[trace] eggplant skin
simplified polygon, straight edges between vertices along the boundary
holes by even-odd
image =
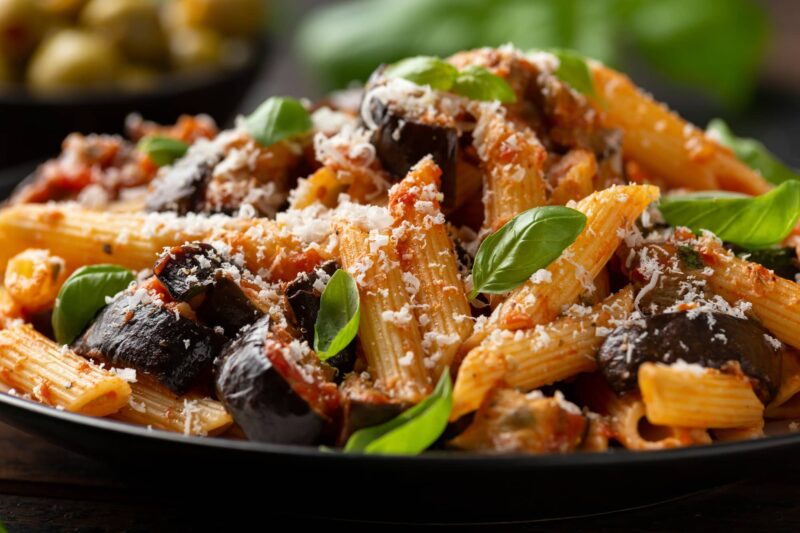
[[[152,303],[143,303],[127,292],[105,307],[84,333],[72,344],[73,351],[84,356],[104,360],[113,365],[128,367],[153,375],[156,379],[177,394],[185,394],[191,387],[208,385],[205,380],[210,380],[212,364],[226,341],[224,337],[165,306]]]
[[[198,317],[205,324],[222,327],[227,336],[233,337],[244,327],[252,323],[263,314],[247,296],[238,284],[226,276],[222,259],[213,247],[206,243],[197,242],[177,246],[164,253],[154,267],[154,274],[175,300],[187,302],[191,300]],[[202,294],[203,298],[198,301],[192,299]]]
[[[211,157],[203,153],[194,153],[190,151],[187,155],[168,168],[154,181],[145,201],[145,210],[149,212],[175,212],[180,215],[184,215],[190,212],[200,212],[204,210],[206,188],[212,177],[214,167],[223,158],[221,153]]]
[[[781,351],[775,349],[766,339],[767,331],[757,322],[720,313],[702,313],[692,319],[685,313],[668,313],[646,317],[614,329],[605,340],[598,353],[598,366],[612,389],[619,395],[638,389],[638,368],[642,363],[649,362],[672,364],[679,360],[709,368],[723,369],[732,362],[738,362],[744,374],[751,378],[757,395],[765,405],[776,395],[781,380],[782,360]]]
[[[321,293],[314,288],[314,284],[319,278],[317,270],[299,274],[293,281],[288,284],[285,292],[288,303],[292,310],[297,328],[309,345],[314,346],[315,325],[321,303]],[[326,360],[325,363],[337,369],[337,380],[341,380],[343,376],[353,370],[357,358],[356,349],[356,340],[354,339],[344,350]],[[339,267],[335,261],[329,261],[319,268],[331,277]]]
[[[180,301],[187,301],[198,294],[204,291],[215,282],[214,275],[217,269],[221,268],[222,264],[215,250],[210,244],[197,242],[173,247],[161,256],[154,267],[154,273],[173,299]]]
[[[293,363],[284,357],[280,342],[269,337],[269,317],[265,316],[251,326],[225,348],[218,362],[216,384],[218,396],[250,440],[270,443],[289,444],[314,444],[319,442],[330,421],[328,417],[319,413],[304,396],[315,383],[299,383],[288,370]]]
[[[456,165],[458,145],[458,133],[454,128],[434,126],[407,119],[399,115],[389,106],[377,100],[373,100],[371,107],[372,118],[379,127],[374,131],[371,141],[376,150],[376,154],[383,168],[397,181],[405,177],[409,170],[427,155],[431,155],[442,171],[442,189],[445,207],[452,207],[449,202],[455,200],[456,176]]]

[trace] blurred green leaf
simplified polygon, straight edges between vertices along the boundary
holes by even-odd
[[[768,35],[768,23],[764,9],[754,0],[376,0],[356,0],[317,10],[307,19],[297,37],[300,54],[326,88],[344,87],[353,81],[364,81],[378,65],[421,54],[443,56],[465,49],[511,43],[520,48],[568,48],[612,65],[620,65],[622,49],[627,51],[630,44],[657,71],[676,81],[703,89],[731,105],[741,104],[751,94]]]
[[[660,0],[624,0],[622,12],[626,28],[641,54],[653,67],[673,80],[707,90],[727,104],[734,107],[743,104],[751,94],[755,84],[758,68],[766,46],[769,26],[764,10],[753,0]]]

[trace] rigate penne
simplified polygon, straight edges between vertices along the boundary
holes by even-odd
[[[422,346],[422,336],[413,314],[412,304],[406,289],[396,251],[388,228],[367,230],[347,220],[340,220],[336,225],[342,266],[355,280],[359,288],[360,308],[359,339],[368,364],[368,368],[378,387],[396,399],[415,403],[431,392],[431,384]]]
[[[695,365],[667,365],[651,363],[644,363],[639,367],[638,380],[648,419],[653,424],[701,428],[740,428],[754,426],[763,420],[764,407],[757,397],[748,378],[743,375],[727,374],[715,369],[705,368]]]
[[[583,372],[593,372],[596,368],[596,353],[604,338],[599,328],[607,329],[614,321],[622,319],[631,312],[633,305],[632,287],[627,287],[590,310],[581,306],[572,316],[566,316],[546,325],[540,325],[534,329],[512,332],[497,330],[467,355],[460,366],[453,392],[452,421],[478,408],[489,390],[499,382],[527,391],[557,382]]]
[[[390,211],[393,218],[399,259],[403,270],[403,276],[412,292],[412,301],[423,338],[422,345],[428,358],[433,364],[431,369],[433,380],[437,379],[443,370],[449,367],[460,344],[471,332],[473,323],[469,304],[459,272],[453,244],[448,235],[440,205],[439,180],[441,172],[431,158],[426,158],[412,168],[407,177],[390,190]]]
[[[73,412],[93,416],[106,416],[116,412],[126,405],[131,394],[131,389],[128,383],[114,373],[103,369],[74,353],[65,346],[60,346],[37,331],[30,324],[16,323],[0,331],[0,380],[17,393],[29,395],[35,400]]]

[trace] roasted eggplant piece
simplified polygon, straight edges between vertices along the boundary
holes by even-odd
[[[399,402],[388,397],[362,378],[359,374],[354,373],[348,375],[340,387],[342,407],[342,421],[338,444],[344,445],[352,434],[360,429],[382,424],[394,418],[412,405]]]
[[[372,118],[378,127],[373,133],[371,141],[376,150],[376,154],[383,167],[396,181],[406,176],[407,172],[425,156],[431,155],[442,171],[442,191],[444,195],[443,205],[450,208],[456,196],[456,165],[458,145],[458,133],[454,128],[435,126],[408,119],[398,114],[389,106],[375,99],[371,105]]]
[[[321,294],[314,286],[321,276],[320,270],[329,277],[333,275],[338,268],[336,262],[330,261],[321,266],[318,270],[301,274],[286,287],[286,297],[294,315],[297,328],[309,345],[314,346],[314,328],[320,308]],[[353,370],[356,359],[356,343],[355,338],[345,349],[325,361],[329,365],[337,369],[337,376],[340,380],[344,375]]]
[[[251,326],[239,337],[227,346],[219,359],[216,383],[218,395],[249,439],[263,442],[289,444],[315,444],[321,440],[337,414],[339,406],[339,395],[335,384],[326,380],[325,372],[313,352],[303,352],[296,341],[288,343],[270,332],[270,318],[265,316]]]
[[[206,243],[192,243],[174,247],[164,254],[154,268],[154,274],[175,300],[191,303],[201,321],[207,325],[222,327],[228,337],[232,337],[243,327],[252,323],[263,314],[244,293],[239,285],[226,274],[224,261],[212,246]]]
[[[607,337],[601,347],[598,356],[598,364],[610,387],[619,394],[637,389],[638,368],[642,363],[649,362],[671,364],[680,360],[705,367],[723,370],[733,363],[738,363],[743,373],[751,379],[757,396],[766,404],[776,395],[781,379],[781,351],[774,347],[766,330],[754,320],[739,318],[721,313],[702,313],[692,317],[685,313],[669,313],[647,317],[616,328]]]
[[[214,167],[222,158],[222,153],[211,155],[200,151],[190,150],[185,156],[163,171],[153,182],[145,203],[145,210],[152,212],[175,212],[180,215],[184,215],[190,212],[200,212],[204,210],[205,204],[205,191],[212,176]]]
[[[212,363],[227,340],[209,328],[181,314],[174,303],[164,304],[143,296],[144,288],[122,295],[106,306],[83,334],[74,343],[72,347],[75,352],[81,355],[105,361],[115,366],[130,367],[152,375],[176,394],[183,394],[193,387],[207,385],[210,380]]]

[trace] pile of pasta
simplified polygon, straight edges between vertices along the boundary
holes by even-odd
[[[52,308],[66,275],[85,265],[113,263],[135,271],[145,280],[163,250],[195,242],[211,243],[249,276],[248,293],[274,321],[293,322],[285,301],[287,283],[314,272],[331,260],[357,282],[360,306],[355,368],[339,385],[342,406],[347,404],[353,380],[381,396],[382,402],[410,407],[426,399],[447,370],[454,380],[448,435],[439,445],[469,450],[530,453],[605,450],[617,444],[632,450],[663,449],[764,435],[764,419],[800,419],[800,285],[725,249],[717,238],[663,225],[655,207],[661,195],[676,189],[733,191],[750,195],[766,194],[773,187],[721,145],[637,88],[627,77],[597,62],[588,62],[594,91],[583,95],[557,76],[558,60],[546,53],[527,54],[504,47],[458,53],[447,60],[460,70],[477,65],[504,79],[517,95],[514,102],[483,101],[376,73],[355,102],[337,94],[314,108],[311,132],[267,147],[259,145],[243,127],[191,137],[188,155],[130,187],[104,184],[131,160],[76,170],[54,160],[48,173],[90,172],[91,178],[62,198],[28,195],[0,209],[0,264],[5,265],[5,283],[0,296],[0,381],[12,392],[64,410],[194,435],[243,436],[223,401],[207,390],[177,394],[144,371],[114,367],[57,344],[39,322]],[[646,361],[626,377],[630,390],[619,394],[598,366],[599,353],[612,330],[646,321],[651,300],[674,273],[703,293],[672,312],[720,313],[759,322],[774,341],[783,365],[768,404],[742,368],[710,368],[674,359],[670,363]],[[586,216],[585,228],[557,259],[512,290],[469,298],[472,287],[471,263],[480,244],[518,214],[539,206],[566,205]],[[224,208],[150,209],[153,190],[163,191],[172,171],[199,159],[216,191],[260,191],[257,200],[237,192]],[[445,151],[435,136],[401,165],[386,150],[424,126],[453,133]],[[678,249],[697,254],[703,264],[689,273],[679,260]],[[312,349],[295,331],[294,336],[305,355]],[[87,189],[104,189],[102,202]]]

